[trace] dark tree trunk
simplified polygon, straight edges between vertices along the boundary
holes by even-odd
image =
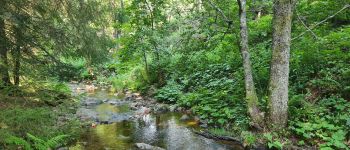
[[[21,41],[22,37],[19,29],[17,28],[15,29],[16,39],[16,48],[13,53],[14,65],[13,78],[14,76],[14,83],[17,87],[19,85],[20,79],[20,69],[21,53],[21,45],[22,47]]]
[[[9,70],[7,54],[8,50],[7,44],[7,40],[5,30],[5,20],[1,18],[0,19],[0,72],[2,83],[2,85],[7,86],[11,84],[9,76],[9,74],[8,70]],[[5,4],[3,3],[5,2],[0,2],[0,4],[2,8],[0,8],[0,9],[1,14],[4,10],[3,9]]]

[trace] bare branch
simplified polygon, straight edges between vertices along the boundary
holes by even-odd
[[[292,40],[298,39],[299,38],[316,27],[323,23],[332,18],[344,10],[350,7],[350,5],[348,4],[346,5],[341,9],[334,14],[330,16],[329,16],[325,19],[321,21],[309,28],[311,30],[308,30],[300,34],[296,37],[295,36]]]
[[[315,39],[318,39],[317,35],[304,23],[300,17],[298,12],[296,12],[296,14],[298,18],[298,19],[306,29],[310,32],[311,32]]]
[[[233,22],[233,21],[228,19],[228,18],[221,9],[214,4],[211,0],[207,0],[207,1],[216,11],[220,13],[223,18],[223,20],[227,23],[230,28],[231,26]]]

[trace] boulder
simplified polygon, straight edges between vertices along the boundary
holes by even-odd
[[[194,117],[194,121],[199,122],[200,122],[200,117],[196,116]]]
[[[169,111],[171,112],[175,112],[177,109],[177,105],[172,105],[170,106],[169,107]]]
[[[182,115],[182,117],[180,119],[180,121],[186,121],[190,119],[190,117],[186,114]]]
[[[158,147],[154,146],[144,143],[136,143],[135,145],[138,149],[143,150],[165,150],[165,149]]]
[[[208,128],[208,125],[206,124],[201,124],[200,127],[203,128]]]
[[[154,111],[157,112],[165,112],[169,110],[169,106],[166,104],[156,104],[155,108],[154,106]]]
[[[200,120],[202,119],[199,120],[200,126],[200,127],[204,128],[208,128],[208,120]]]
[[[157,89],[153,84],[148,90],[146,95],[153,96],[157,93]]]
[[[110,100],[109,99],[108,104],[113,105],[118,105],[122,103],[121,101],[117,100]]]
[[[61,147],[56,150],[69,150],[69,148],[67,147]]]
[[[138,110],[136,111],[136,115],[139,116],[143,116],[151,113],[151,109],[146,107],[143,107],[143,106]]]
[[[98,99],[90,98],[84,100],[80,103],[84,106],[93,106],[98,105],[102,103],[103,103],[103,101]]]
[[[185,110],[186,109],[182,107],[178,107],[176,110],[176,111],[181,112]]]
[[[129,105],[131,110],[137,110],[139,105],[137,102],[132,102],[134,103],[130,103],[130,105]]]
[[[109,102],[109,99],[105,99],[104,101],[103,99],[103,103],[105,103]]]
[[[143,100],[143,97],[139,96],[140,97],[136,97],[135,100],[139,101]]]

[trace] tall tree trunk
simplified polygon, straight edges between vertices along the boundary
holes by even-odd
[[[19,85],[20,79],[20,56],[21,58],[20,50],[21,49],[17,48],[15,54],[16,52],[15,57],[14,76],[14,83],[17,87]]]
[[[21,47],[22,45],[21,40],[22,38],[20,30],[18,27],[15,27],[16,44],[16,48],[13,53],[14,65],[14,69],[13,73],[14,83],[17,87],[18,86],[20,81],[20,68],[21,52]]]
[[[0,19],[0,72],[2,83],[5,87],[6,86],[10,85],[10,81],[8,69],[8,65],[7,54],[8,50],[7,47],[7,43],[5,31],[5,20],[1,18]],[[0,13],[3,13],[4,10],[3,9],[5,4],[2,4],[5,2],[0,2],[2,8],[0,8]]]
[[[271,122],[271,127],[274,129],[281,129],[287,125],[288,111],[288,89],[289,67],[290,50],[291,36],[291,24],[294,4],[293,0],[274,0],[273,13],[273,30],[272,57],[270,69],[269,95],[269,118]]]
[[[237,0],[239,6],[240,26],[240,49],[243,61],[244,72],[245,78],[244,76],[245,84],[246,98],[248,110],[248,112],[251,118],[253,123],[256,125],[262,125],[263,121],[263,116],[258,107],[258,98],[257,96],[252,73],[252,69],[251,65],[249,49],[248,42],[248,33],[246,15],[246,0]]]

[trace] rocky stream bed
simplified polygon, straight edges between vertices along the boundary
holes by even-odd
[[[243,149],[241,145],[228,140],[216,140],[210,139],[197,133],[203,130],[206,126],[205,122],[200,121],[198,117],[192,115],[190,111],[187,111],[183,108],[173,105],[161,104],[149,98],[145,98],[137,93],[132,93],[127,91],[123,94],[115,94],[108,92],[107,88],[103,88],[90,87],[83,84],[70,84],[74,95],[81,95],[81,103],[76,113],[79,119],[86,124],[87,130],[75,144],[68,149],[106,150],[127,150],[132,149],[161,150],[165,149],[172,150],[215,150],[238,149]]]

